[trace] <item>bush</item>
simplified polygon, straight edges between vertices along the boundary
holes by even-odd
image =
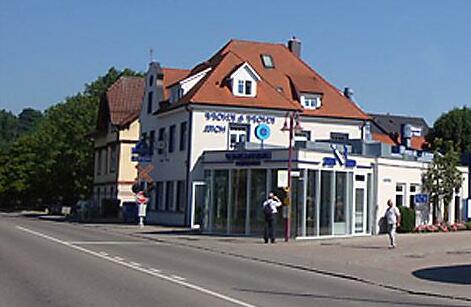
[[[414,231],[415,227],[415,218],[416,218],[414,210],[410,208],[401,206],[397,206],[400,211],[401,217],[401,223],[399,229],[398,227],[398,232],[405,233]]]
[[[467,230],[471,230],[471,221],[464,223],[467,229]]]

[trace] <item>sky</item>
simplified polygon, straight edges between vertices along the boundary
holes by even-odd
[[[43,110],[82,90],[84,84],[90,82],[113,66],[119,69],[128,68],[145,72],[149,61],[149,48],[154,49],[154,58],[166,67],[189,68],[208,58],[232,38],[279,43],[284,43],[294,35],[302,41],[302,58],[337,88],[349,87],[353,89],[355,99],[363,110],[374,113],[386,113],[424,117],[430,125],[443,113],[455,107],[471,106],[471,1],[465,0],[436,1],[430,0],[358,0],[268,1],[240,0],[236,1],[128,0],[101,1],[95,0],[30,0],[14,1],[0,0],[0,107],[17,113],[27,106]]]

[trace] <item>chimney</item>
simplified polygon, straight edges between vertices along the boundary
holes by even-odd
[[[302,56],[301,55],[301,41],[297,38],[294,35],[288,42],[288,48],[292,53],[298,57]]]

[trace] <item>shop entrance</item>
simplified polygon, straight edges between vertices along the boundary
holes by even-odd
[[[354,190],[354,212],[353,216],[354,220],[353,222],[354,228],[354,234],[362,234],[366,233],[367,217],[367,190],[366,175],[355,175]]]

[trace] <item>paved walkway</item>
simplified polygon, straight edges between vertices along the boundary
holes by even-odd
[[[230,254],[234,256],[312,271],[324,274],[357,280],[413,293],[463,298],[471,301],[471,231],[425,234],[398,234],[398,248],[389,250],[387,236],[372,236],[341,239],[317,240],[293,240],[287,243],[280,240],[275,244],[263,244],[262,239],[242,237],[224,237],[192,233],[184,229],[155,226],[145,226],[142,230],[133,225],[101,224],[87,224],[83,227],[98,227],[104,230],[192,247],[218,253]]]

